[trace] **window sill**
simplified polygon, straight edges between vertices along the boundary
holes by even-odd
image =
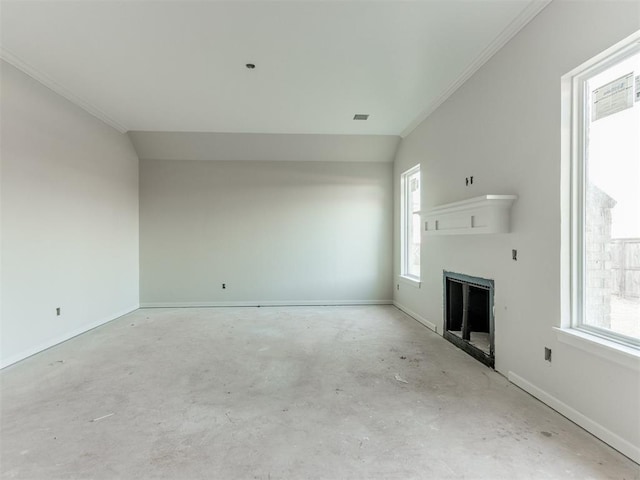
[[[398,278],[401,284],[402,283],[411,286],[415,288],[420,288],[421,284],[422,283],[414,278],[400,275]]]
[[[568,328],[561,328],[553,327],[557,334],[558,341],[572,346],[601,357],[636,371],[640,371],[640,351],[634,348],[623,345],[576,329]]]

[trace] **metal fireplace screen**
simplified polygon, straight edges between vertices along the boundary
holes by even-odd
[[[493,306],[494,284],[492,280],[444,271],[444,302],[445,328],[443,337],[451,342],[491,368],[495,366],[494,339],[494,327]]]

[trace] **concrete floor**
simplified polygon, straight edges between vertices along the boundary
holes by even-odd
[[[2,371],[1,470],[3,478],[42,479],[74,478],[175,479],[440,478],[535,479],[640,478],[640,467],[394,308],[373,305],[369,307],[214,308],[140,310],[37,355]]]

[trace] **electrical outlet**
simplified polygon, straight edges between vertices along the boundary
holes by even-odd
[[[222,283],[222,289],[226,289],[226,283]]]
[[[512,260],[517,261],[517,257],[518,253],[516,249],[512,249]]]
[[[552,356],[552,351],[550,348],[546,347],[545,346],[544,353],[544,359],[549,362],[551,362]]]
[[[56,316],[60,316],[61,314],[61,309],[62,308],[58,307],[56,309]]]

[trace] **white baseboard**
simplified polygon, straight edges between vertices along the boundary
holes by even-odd
[[[437,326],[420,315],[412,311],[394,300],[393,305],[428,328],[437,333]]]
[[[206,301],[196,302],[147,302],[141,303],[140,308],[180,308],[203,307],[252,307],[299,306],[345,306],[368,305],[389,305],[393,304],[392,300],[310,300],[306,301],[294,300],[285,300],[281,301],[245,301],[213,302]]]
[[[123,316],[132,312],[138,309],[140,305],[133,305],[105,318],[103,318],[54,338],[48,340],[36,346],[26,349],[18,354],[2,360],[0,364],[0,369],[11,365],[68,340]]]
[[[513,372],[508,372],[508,379],[514,384],[555,410],[559,413],[583,428],[609,445],[634,461],[640,464],[640,447],[634,445],[581,413]]]

